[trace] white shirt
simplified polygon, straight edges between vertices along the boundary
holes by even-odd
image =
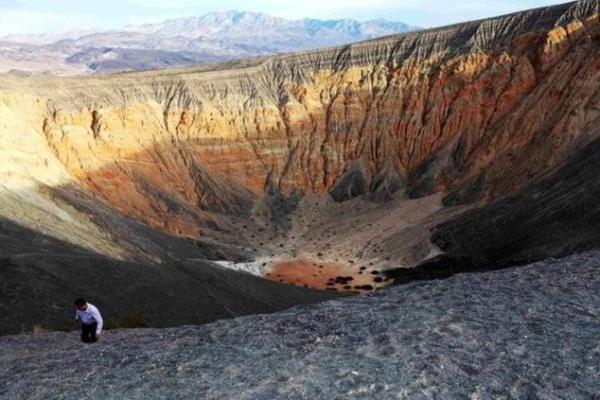
[[[85,310],[76,309],[75,319],[80,321],[84,324],[88,325],[96,322],[97,324],[96,334],[99,335],[101,334],[103,325],[103,320],[101,315],[98,309],[94,305],[87,303],[87,309]]]

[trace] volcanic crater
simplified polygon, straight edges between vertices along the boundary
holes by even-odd
[[[197,67],[72,78],[0,75],[0,210],[3,259],[0,284],[3,291],[1,334],[27,331],[37,324],[56,329],[68,329],[59,311],[50,315],[35,310],[34,302],[18,300],[38,297],[60,311],[78,293],[91,294],[120,327],[134,315],[144,315],[144,324],[159,326],[205,322],[225,317],[278,310],[296,304],[333,298],[346,292],[370,292],[394,283],[445,277],[456,272],[500,268],[591,249],[600,245],[597,197],[600,188],[598,151],[600,132],[600,2],[585,0],[479,21],[392,36],[336,48]]]

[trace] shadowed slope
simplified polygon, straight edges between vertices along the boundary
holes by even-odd
[[[439,247],[443,254],[413,269],[396,269],[387,272],[388,276],[393,277],[399,284],[415,280],[444,278],[459,272],[488,270],[523,264],[551,257],[560,257],[600,247],[600,140],[596,140],[575,154],[544,178],[533,182],[514,196],[464,213],[438,226],[433,229],[432,242]]]
[[[274,283],[246,274],[230,271],[204,261],[171,262],[162,264],[144,264],[114,260],[40,234],[7,221],[0,221],[0,334],[28,332],[38,323],[45,328],[62,330],[75,328],[71,302],[82,295],[101,308],[108,327],[127,326],[133,324],[161,327],[186,324],[197,324],[249,314],[274,312],[297,304],[335,298],[334,294],[300,289]]]

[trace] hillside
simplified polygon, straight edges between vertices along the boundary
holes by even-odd
[[[596,334],[600,329],[599,254],[595,252],[559,260],[552,260],[507,271],[457,275],[450,279],[412,284],[383,290],[375,294],[291,309],[282,313],[248,317],[206,325],[165,329],[121,330],[108,332],[103,341],[92,347],[77,343],[77,334],[53,333],[0,337],[0,397],[8,399],[45,399],[50,397],[104,399],[184,398],[270,400],[275,399],[445,399],[482,398],[593,399],[600,390],[600,351]]]

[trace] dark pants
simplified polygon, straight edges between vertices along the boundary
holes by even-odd
[[[96,335],[97,323],[93,323],[91,324],[82,324],[81,336],[81,340],[86,343],[92,343],[97,341]]]

